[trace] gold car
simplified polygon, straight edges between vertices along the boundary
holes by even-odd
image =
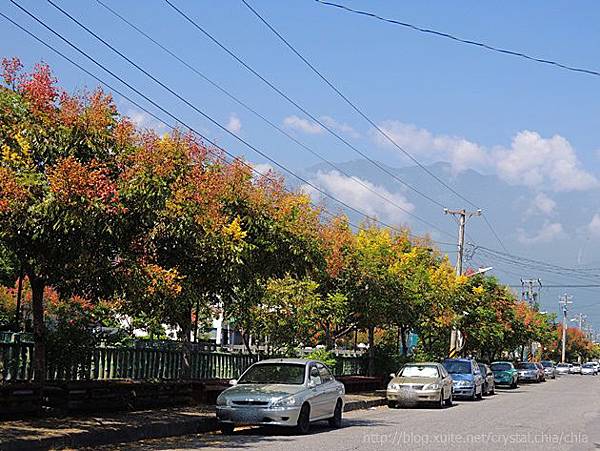
[[[393,408],[399,406],[413,405],[424,402],[435,404],[439,408],[446,406],[451,406],[453,402],[452,389],[452,379],[442,364],[425,362],[426,363],[411,363],[403,366],[397,374],[391,374],[392,379],[389,383],[386,390],[388,407]]]

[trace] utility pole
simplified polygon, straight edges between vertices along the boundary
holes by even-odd
[[[521,279],[522,291],[522,299],[527,301],[530,305],[535,306],[539,303],[539,297],[540,291],[542,287],[541,279]],[[533,288],[535,284],[535,289]]]
[[[566,293],[560,298],[559,303],[562,307],[563,312],[562,345],[561,362],[565,364],[566,354],[566,349],[567,327],[567,319],[568,305],[573,303],[571,302],[572,296],[568,296]]]
[[[482,212],[480,209],[474,212],[466,211],[465,209],[459,210],[450,210],[445,208],[443,213],[453,215],[454,217],[458,217],[458,223],[459,227],[458,234],[458,253],[456,267],[456,272],[458,276],[461,276],[463,272],[464,242],[466,221],[473,216],[480,216]],[[455,328],[453,328],[451,334],[449,354],[450,359],[457,356],[461,348],[458,344],[460,332]]]

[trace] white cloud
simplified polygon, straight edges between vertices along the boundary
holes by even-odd
[[[373,191],[380,193],[383,197],[390,200],[404,209],[409,212],[414,211],[415,206],[406,199],[402,194],[390,192],[383,187],[355,177],[347,177],[336,171],[324,172],[319,171],[311,180],[311,182],[328,193],[360,210],[370,216],[386,219],[397,223],[406,219],[407,215],[389,202],[375,194]],[[321,194],[311,186],[303,185],[301,189],[316,199],[320,198]]]
[[[262,175],[266,175],[270,172],[276,173],[272,165],[265,163],[252,163],[251,165],[254,169],[254,170]]]
[[[592,219],[588,225],[587,228],[590,235],[594,237],[600,237],[600,214],[596,213],[595,213]]]
[[[509,183],[533,187],[546,185],[557,191],[572,191],[585,190],[599,186],[597,178],[580,167],[580,163],[573,148],[566,139],[558,135],[548,139],[541,137],[538,133],[526,130],[516,134],[509,149],[499,148],[494,150],[495,165],[499,176]]]
[[[441,161],[450,162],[454,174],[470,168],[494,172],[507,183],[557,191],[579,191],[600,187],[600,183],[594,175],[585,170],[568,140],[558,134],[546,139],[536,132],[526,130],[516,133],[509,147],[499,146],[488,148],[461,137],[434,134],[427,130],[398,121],[388,120],[378,125],[397,143],[418,159],[426,163]],[[374,141],[381,147],[393,149],[393,144],[373,128],[370,133]]]
[[[340,122],[329,116],[321,116],[321,121],[328,127],[336,131],[346,135],[352,138],[356,139],[361,137],[361,134],[354,129],[353,127],[346,123]]]
[[[526,244],[531,244],[546,243],[554,241],[554,240],[565,236],[562,224],[558,223],[552,223],[546,222],[536,234],[532,235],[527,235],[523,229],[517,229],[519,242]]]
[[[162,132],[166,130],[165,124],[157,120],[145,112],[137,109],[130,108],[126,110],[125,114],[137,128],[142,129],[150,129],[154,130],[158,132]]]
[[[532,215],[539,214],[548,216],[553,214],[555,210],[557,204],[552,198],[541,192],[539,192],[532,201],[527,213]]]
[[[445,135],[435,135],[425,129],[419,128],[414,125],[392,120],[382,122],[379,126],[392,140],[419,160],[424,159],[428,162],[446,161],[450,163],[454,174],[470,168],[481,169],[489,164],[489,156],[481,146],[463,138]],[[395,147],[384,135],[375,129],[371,129],[370,133],[376,143],[382,147],[394,149]]]
[[[320,134],[324,132],[324,129],[318,124],[314,122],[293,115],[284,118],[283,122],[284,126],[309,134]]]
[[[242,125],[240,119],[234,114],[230,114],[228,122],[226,126],[227,130],[235,134],[237,134],[241,131]]]

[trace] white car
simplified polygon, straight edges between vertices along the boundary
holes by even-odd
[[[598,370],[596,366],[592,363],[585,363],[581,368],[581,374],[584,375],[596,375],[598,374]]]
[[[569,374],[570,372],[571,364],[567,363],[558,363],[556,367],[556,373],[560,375]]]
[[[575,364],[572,364],[569,370],[569,373],[572,374],[582,374],[581,365],[577,363],[573,363]]]
[[[238,380],[229,381],[233,386],[223,391],[217,398],[216,414],[221,431],[225,434],[231,434],[236,425],[274,425],[295,427],[298,433],[305,434],[309,431],[311,422],[327,419],[332,427],[341,428],[345,390],[344,385],[336,380],[326,365],[319,361],[302,359],[270,359],[258,362],[249,367]]]

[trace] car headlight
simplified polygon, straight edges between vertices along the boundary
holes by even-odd
[[[398,390],[400,389],[400,385],[395,383],[391,383],[388,385],[388,389],[391,390]]]
[[[230,405],[230,402],[226,397],[222,396],[218,396],[216,401],[216,405],[219,406],[225,406]]]
[[[432,384],[428,384],[423,387],[423,390],[439,390],[441,387],[442,386],[438,383],[430,383]]]
[[[460,380],[456,382],[456,385],[460,387],[461,386],[471,386],[472,384],[472,382],[467,380]]]
[[[282,398],[276,401],[271,405],[274,407],[288,407],[296,405],[297,401],[296,397],[290,396],[288,397]]]

